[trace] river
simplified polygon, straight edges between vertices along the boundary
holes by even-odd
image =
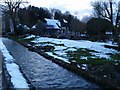
[[[11,55],[15,58],[15,62],[19,65],[26,76],[33,85],[34,87],[39,88],[74,88],[72,89],[77,88],[100,88],[99,86],[94,83],[91,82],[86,80],[80,76],[77,75],[71,72],[56,64],[51,61],[46,59],[42,56],[34,52],[29,51],[27,48],[19,44],[12,40],[6,38],[2,38],[3,43],[5,44]]]

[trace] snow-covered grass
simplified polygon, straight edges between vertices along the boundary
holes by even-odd
[[[94,42],[86,40],[77,40],[79,41],[75,40],[61,39],[50,38],[46,37],[38,37],[31,41],[31,42],[35,43],[35,46],[54,46],[55,49],[51,51],[47,52],[44,52],[51,56],[55,58],[61,59],[62,60],[68,63],[72,62],[70,61],[75,61],[79,63],[91,63],[96,61],[100,62],[113,61],[117,60],[116,64],[117,63],[120,61],[120,56],[119,58],[120,52],[114,49],[110,49],[103,46],[106,45],[112,45],[112,43],[108,43]]]
[[[35,38],[35,35],[31,35],[27,37],[24,39],[28,39]]]
[[[26,80],[23,76],[21,72],[20,71],[19,67],[15,62],[14,64],[15,59],[11,56],[5,45],[3,43],[1,39],[0,40],[0,47],[1,45],[0,50],[3,54],[4,58],[5,57],[4,61],[5,59],[4,63],[5,61],[6,67],[8,72],[11,77],[11,81],[15,89],[16,88],[29,88],[28,84]]]
[[[63,44],[68,47],[82,48],[85,48],[96,51],[103,53],[116,52],[118,52],[112,49],[108,49],[103,46],[104,45],[107,43],[92,42],[90,41],[85,40],[87,41],[83,40],[79,41],[64,39],[57,39],[44,37],[41,37],[37,38],[35,39],[37,40],[31,41],[36,43],[45,42],[49,42],[59,44]]]
[[[37,49],[41,49],[48,55],[61,60],[71,65],[76,65],[78,68],[91,73],[92,75],[96,77],[96,76],[100,77],[104,79],[110,80],[110,78],[112,82],[113,78],[116,82],[119,78],[120,74],[119,71],[120,73],[119,67],[120,69],[120,52],[114,49],[107,48],[104,46],[108,45],[113,46],[118,46],[110,42],[109,43],[95,42],[90,41],[86,40],[73,40],[63,39],[59,39],[44,37],[36,36],[35,38],[32,34],[33,37],[32,37],[28,35],[24,37],[17,37],[20,41],[24,43],[24,42],[28,45]],[[35,39],[32,39],[33,38]]]
[[[47,54],[55,58],[62,60],[67,63],[71,63],[68,61],[68,59],[63,58],[53,54],[54,53],[49,52],[46,52]]]

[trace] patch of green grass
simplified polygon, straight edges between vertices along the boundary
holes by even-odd
[[[20,38],[16,35],[8,35],[8,38],[15,39],[16,40]]]
[[[77,49],[77,51],[73,51],[73,52],[68,51],[65,53],[67,53],[69,58],[76,59],[74,60],[80,59],[81,56],[84,56],[90,58],[88,57],[94,56],[89,52],[92,50],[84,49]]]
[[[118,54],[112,54],[109,56],[113,59],[111,60],[120,60],[120,55]]]
[[[75,58],[71,58],[70,61],[75,60],[77,62],[75,63],[82,64],[98,64],[96,65],[100,64],[113,63],[110,61],[105,60],[107,59],[101,58],[103,59],[98,58],[92,59],[94,58],[88,58],[87,60],[83,59]]]
[[[115,54],[116,55],[111,55],[112,59],[115,59],[113,60],[109,60],[110,59],[96,57],[96,56],[91,54],[91,52],[96,53],[96,51],[92,50],[85,49],[79,48],[81,49],[77,49],[77,51],[71,52],[73,51],[69,51],[65,52],[67,53],[67,58],[68,56],[70,63],[73,59],[74,61],[75,59],[76,63],[83,64],[104,64],[108,63],[116,65],[115,64],[117,63],[114,61],[116,58],[117,60],[120,59],[119,55]],[[85,57],[86,58],[81,58],[81,57]],[[94,57],[96,58],[91,58]]]
[[[26,40],[25,35],[20,36],[18,37],[19,36],[14,36],[13,38],[13,36],[10,38],[14,39],[19,42],[24,43],[28,43],[33,40],[35,39],[35,37],[27,39]]]

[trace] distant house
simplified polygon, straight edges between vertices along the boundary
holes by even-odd
[[[40,20],[38,20],[38,22],[33,26],[32,27],[30,31],[31,34],[40,35],[41,36],[45,34],[45,23]]]
[[[61,25],[62,33],[68,33],[69,30],[68,23],[64,18],[61,22]]]
[[[61,24],[59,20],[51,19],[49,19],[45,18],[46,23],[45,24],[45,34],[48,35],[57,35],[60,31],[61,33]]]
[[[65,19],[59,20],[61,21],[54,19],[52,19],[44,18],[44,22],[40,20],[38,20],[38,22],[33,26],[32,26],[31,30],[32,28],[32,33],[34,34],[46,36],[53,36],[60,35],[58,36],[62,35],[66,35],[65,36],[70,33],[68,23]]]
[[[106,35],[112,35],[113,33],[109,31],[105,32]]]

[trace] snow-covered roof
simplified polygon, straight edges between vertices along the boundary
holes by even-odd
[[[36,29],[36,25],[35,25],[31,27],[33,28],[31,29]]]
[[[68,23],[64,18],[63,21],[64,23]]]
[[[30,28],[26,25],[24,25],[24,28],[29,30]]]
[[[47,25],[52,26],[54,27],[52,28],[59,29],[60,29],[61,25],[60,21],[58,20],[53,19],[49,19],[45,18],[46,22],[47,20]],[[59,28],[59,26],[60,26],[60,27]]]

